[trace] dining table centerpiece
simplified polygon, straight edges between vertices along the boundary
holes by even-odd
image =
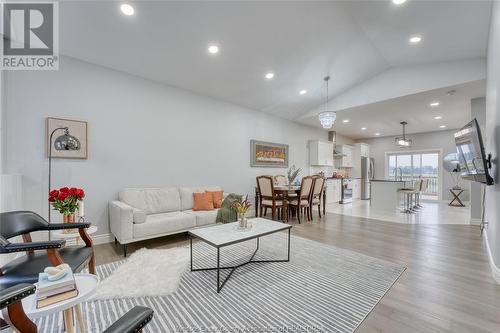
[[[248,194],[244,197],[242,196],[238,199],[233,202],[232,206],[234,210],[238,213],[239,220],[238,228],[243,230],[251,228],[251,224],[249,224],[246,215],[251,205],[250,201],[248,199]]]
[[[300,168],[296,168],[294,164],[288,171],[287,173],[288,183],[289,189],[293,184],[294,182],[297,178],[302,169]]]
[[[63,223],[75,223],[75,213],[85,196],[85,193],[83,189],[79,188],[71,187],[73,188],[65,187],[60,188],[49,191],[49,201],[54,209],[63,215]],[[78,232],[78,229],[64,229],[63,232],[66,233],[73,233]]]

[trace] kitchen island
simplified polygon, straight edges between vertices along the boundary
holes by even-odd
[[[393,211],[399,207],[401,195],[400,196],[399,190],[403,188],[407,188],[411,186],[411,182],[407,181],[392,180],[382,179],[375,179],[371,181],[371,199],[370,204],[372,209],[377,210]]]

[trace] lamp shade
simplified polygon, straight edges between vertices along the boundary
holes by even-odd
[[[80,150],[81,146],[79,139],[69,134],[69,130],[65,128],[64,134],[56,138],[54,142],[54,147],[56,150],[61,151],[66,150],[66,151],[70,150],[71,151]]]

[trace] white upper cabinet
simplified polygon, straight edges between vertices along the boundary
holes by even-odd
[[[333,158],[333,154],[334,146],[333,142],[328,141],[324,140],[314,140],[309,142],[309,148],[310,166],[333,166],[334,163]]]
[[[353,164],[353,147],[349,145],[341,145],[336,147],[336,150],[343,156],[339,156],[336,160],[336,164],[335,166],[341,168],[339,167],[346,168],[351,168]]]
[[[367,144],[363,143],[359,143],[360,151],[360,156],[363,157],[370,157],[370,146]]]

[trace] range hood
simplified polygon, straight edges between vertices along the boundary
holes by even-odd
[[[342,157],[347,155],[342,153],[338,151],[337,152],[336,145],[336,131],[329,131],[328,134],[328,140],[334,143],[334,149],[333,156],[336,157]]]

